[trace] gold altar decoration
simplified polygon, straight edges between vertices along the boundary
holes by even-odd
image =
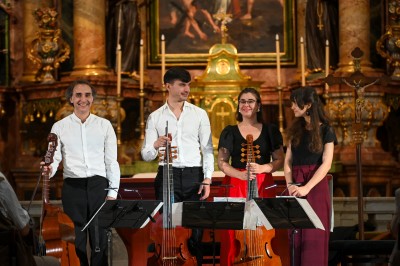
[[[389,67],[389,73],[391,73],[391,78],[399,80],[400,78],[400,1],[396,0],[388,1],[388,24],[386,27],[386,31],[379,39],[376,44],[376,48],[379,54],[384,58],[385,58]]]
[[[263,82],[256,81],[252,81],[250,76],[245,75],[241,72],[238,61],[237,48],[231,44],[222,43],[213,45],[209,51],[208,64],[203,74],[195,78],[191,85],[190,101],[206,110],[210,119],[213,143],[215,149],[216,149],[220,135],[224,127],[228,125],[235,125],[237,122],[235,118],[235,114],[237,107],[237,97],[241,90],[247,87],[252,87],[258,89]]]
[[[42,123],[45,123],[49,121],[49,119],[54,119],[57,111],[61,106],[61,102],[57,99],[44,99],[40,100],[30,101],[25,104],[23,108],[23,120],[25,124],[29,124],[38,121]]]
[[[37,8],[33,14],[40,30],[36,34],[36,38],[32,41],[30,47],[27,48],[27,57],[38,67],[38,71],[36,74],[36,80],[45,83],[52,83],[55,81],[53,73],[59,67],[61,62],[65,61],[69,57],[70,51],[69,45],[61,39],[61,31],[58,27],[57,19],[59,13],[53,8]]]
[[[118,97],[112,96],[107,96],[109,97],[97,95],[92,105],[91,112],[96,115],[107,119],[111,122],[115,129],[118,122],[118,115],[117,111],[118,101]],[[69,115],[73,112],[73,106],[71,106],[69,102],[65,102],[65,103],[57,112],[55,118],[57,121]],[[123,108],[119,108],[121,122],[125,120],[126,114],[125,110]]]
[[[332,125],[336,128],[336,132],[339,143],[346,145],[355,144],[352,129],[356,112],[356,107],[353,96],[353,92],[344,93],[333,93],[329,93],[329,98],[325,108],[329,115],[332,121]],[[376,134],[377,128],[381,125],[388,115],[389,109],[384,100],[384,93],[376,92],[365,92],[363,99],[360,99],[358,105],[362,105],[363,107],[360,112],[360,120],[361,122],[364,141],[364,146],[369,147],[374,147],[379,144],[376,138]]]

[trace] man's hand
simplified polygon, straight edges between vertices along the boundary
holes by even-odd
[[[207,199],[209,197],[210,193],[210,189],[211,179],[209,178],[205,178],[202,183],[205,185],[200,185],[200,187],[198,193],[199,194],[203,193],[202,197],[199,199],[202,200]]]
[[[40,161],[40,169],[42,174],[47,176],[51,176],[52,172],[52,168],[49,164],[48,167],[43,160],[41,163]]]
[[[170,142],[169,138],[165,136],[161,136],[154,142],[153,146],[156,150],[160,148],[161,147],[165,147],[167,143],[167,141]]]
[[[114,197],[108,196],[107,195],[106,200],[116,200],[116,198]]]

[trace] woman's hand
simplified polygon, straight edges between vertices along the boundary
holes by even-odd
[[[300,186],[292,185],[288,188],[289,192],[289,195],[297,197],[304,197],[309,194],[310,188],[309,190],[307,186]]]

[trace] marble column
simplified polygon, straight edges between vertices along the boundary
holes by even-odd
[[[24,23],[23,28],[23,32],[24,52],[31,46],[32,40],[36,37],[36,33],[38,29],[38,27],[34,17],[33,12],[35,9],[40,7],[39,2],[35,0],[25,0],[23,6],[24,17],[23,19]],[[35,77],[37,69],[30,59],[27,56],[26,51],[23,55],[23,62],[24,60],[23,69],[23,75],[20,81],[24,83],[35,82]]]
[[[74,67],[71,76],[95,76],[110,75],[106,65],[105,50],[105,11],[106,9],[105,0],[73,0],[74,8],[73,14],[74,18],[73,22],[74,42]]]
[[[358,47],[365,53],[361,61],[361,72],[373,71],[371,67],[372,65],[370,61],[370,0],[364,0],[350,1],[346,0],[339,0],[339,67],[335,72],[354,72],[353,63],[351,53],[355,47]]]

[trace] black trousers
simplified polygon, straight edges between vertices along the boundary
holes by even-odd
[[[81,231],[82,229],[105,200],[108,192],[104,189],[108,187],[108,180],[100,175],[87,178],[66,178],[64,181],[62,191],[62,202],[64,211],[71,219],[74,223],[75,229],[75,246],[77,255],[80,260],[81,266],[89,265],[87,253],[87,237],[89,233],[89,241],[91,249],[90,264],[92,266],[99,266],[108,265],[107,248],[107,230],[96,226],[96,220],[93,220],[89,228],[82,232]]]
[[[201,195],[197,194],[201,183],[204,179],[204,175],[202,167],[193,167],[179,168],[173,167],[173,174],[174,196],[174,202],[191,201],[196,201],[200,200]],[[189,250],[192,254],[196,256],[197,261],[197,265],[202,265],[202,257],[203,259],[202,251],[201,242],[203,234],[203,229],[193,228],[191,237],[188,241],[188,246]],[[154,185],[156,194],[156,200],[163,200],[163,168],[161,165],[158,170]]]
[[[200,199],[201,195],[197,194],[199,187],[199,183],[203,182],[204,176],[203,172],[202,167],[195,167],[177,168],[173,167],[173,176],[174,194],[174,198],[175,202],[190,201],[196,201]],[[158,170],[154,185],[156,194],[156,200],[163,200],[163,168],[161,165]]]

